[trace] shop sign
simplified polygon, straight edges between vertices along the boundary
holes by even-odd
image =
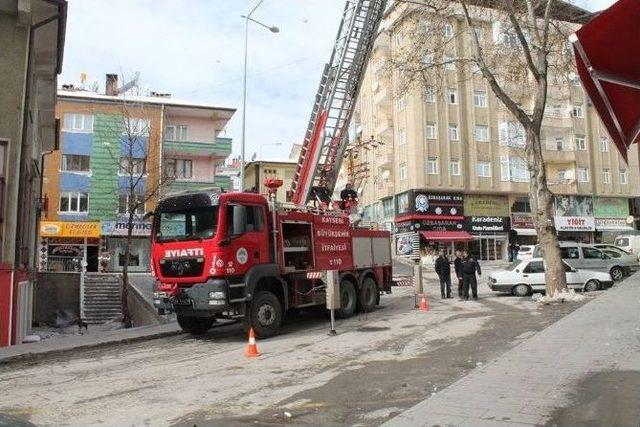
[[[629,225],[626,218],[595,218],[595,227],[599,230],[615,230],[613,231],[622,230],[630,230],[634,228]]]
[[[464,213],[469,217],[475,216],[494,217],[509,217],[509,205],[507,197],[495,195],[464,195]]]
[[[597,218],[618,218],[625,219],[629,214],[629,208],[628,199],[615,197],[594,197],[594,216]]]
[[[463,219],[446,219],[443,218],[439,219],[424,219],[400,222],[396,224],[396,232],[407,232],[430,231],[460,231],[464,229],[464,223]]]
[[[593,204],[593,198],[590,196],[574,196],[560,195],[555,197],[556,217],[594,217]]]
[[[96,238],[100,237],[100,222],[76,222],[54,221],[41,221],[40,226],[40,237],[69,237],[92,238]]]
[[[101,232],[103,236],[126,236],[128,229],[128,221],[101,221]],[[131,224],[132,228],[132,236],[145,237],[150,236],[152,226],[151,222],[135,221]]]
[[[471,232],[479,233],[486,232],[505,232],[509,230],[510,226],[509,217],[495,216],[470,216],[466,218],[466,229]]]
[[[461,194],[441,193],[435,193],[423,191],[413,191],[413,200],[410,206],[410,212],[424,216],[430,219],[438,219],[442,218],[455,219],[462,219],[464,212],[463,196]]]
[[[84,247],[80,245],[48,245],[47,249],[47,253],[49,256],[72,257],[84,257]]]
[[[555,216],[555,226],[558,231],[595,231],[595,218],[591,216],[591,217],[563,216]]]
[[[525,213],[513,213],[511,216],[511,227],[514,229],[533,229],[534,227],[533,220],[531,214]]]
[[[419,257],[419,249],[420,245],[418,233],[401,233],[395,235],[395,249],[396,255],[404,257],[415,258]]]

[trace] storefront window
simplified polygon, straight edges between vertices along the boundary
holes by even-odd
[[[409,194],[407,191],[406,193],[400,194],[396,196],[396,198],[397,214],[400,215],[406,213],[409,211]]]

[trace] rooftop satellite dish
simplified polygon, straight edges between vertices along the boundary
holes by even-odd
[[[120,94],[125,92],[134,87],[138,87],[140,73],[136,72],[134,75],[133,79],[126,83],[124,85],[117,89],[117,93]]]

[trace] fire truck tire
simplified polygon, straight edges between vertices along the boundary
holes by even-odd
[[[259,291],[254,297],[248,309],[248,315],[243,319],[244,326],[247,331],[252,328],[258,338],[267,338],[276,334],[280,327],[283,317],[283,310],[280,302],[276,295],[268,291]]]
[[[180,327],[186,332],[195,335],[202,335],[206,333],[211,327],[215,319],[212,317],[210,318],[196,317],[177,315],[177,321]]]
[[[362,312],[370,312],[374,310],[377,303],[377,286],[375,281],[372,277],[367,277],[363,281],[359,291],[358,298],[358,309]]]
[[[348,318],[352,316],[355,312],[357,307],[357,302],[356,289],[354,284],[350,281],[346,279],[343,279],[340,284],[340,296],[341,308],[336,311],[336,316],[340,318]]]

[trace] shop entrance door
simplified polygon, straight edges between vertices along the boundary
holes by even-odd
[[[480,260],[487,261],[503,260],[505,257],[505,253],[507,238],[502,236],[477,236],[475,240],[470,245],[470,254]]]

